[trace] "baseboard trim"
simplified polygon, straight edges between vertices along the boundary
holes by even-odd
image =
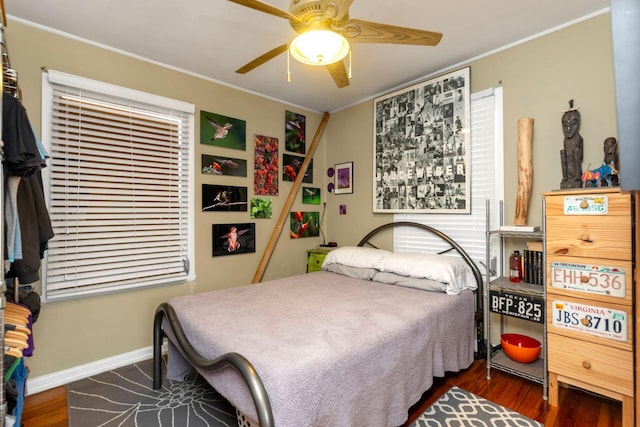
[[[104,372],[134,363],[153,358],[153,347],[149,346],[144,348],[99,360],[82,365],[49,374],[27,379],[27,395],[35,394],[44,391],[60,386]],[[166,353],[166,341],[162,351]]]

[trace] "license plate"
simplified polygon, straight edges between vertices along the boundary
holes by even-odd
[[[564,199],[564,215],[606,215],[608,211],[608,196],[593,196],[585,195],[583,196],[566,196]]]
[[[602,307],[587,305],[563,301],[552,301],[553,314],[553,318],[552,322],[553,326],[560,328],[623,342],[627,342],[627,314],[623,311]]]
[[[553,262],[550,267],[550,282],[552,287],[582,292],[590,294],[603,295],[624,298],[626,295],[626,277],[624,268],[588,264]]]
[[[544,299],[540,297],[502,292],[495,290],[490,290],[490,311],[539,323],[544,323]]]

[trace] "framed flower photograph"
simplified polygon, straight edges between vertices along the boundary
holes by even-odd
[[[344,163],[336,164],[334,167],[334,194],[348,194],[353,193],[353,162],[346,162]]]

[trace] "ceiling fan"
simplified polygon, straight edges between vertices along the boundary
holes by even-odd
[[[349,42],[358,43],[377,43],[434,46],[438,44],[442,37],[442,33],[421,30],[378,23],[349,18],[349,7],[353,0],[291,0],[288,13],[258,0],[228,0],[234,3],[288,20],[292,28],[300,35],[307,35],[314,31],[323,31],[344,40],[343,50],[338,59],[328,59],[320,53],[315,53],[316,57],[306,60],[300,59],[297,55],[293,45],[297,39],[292,42],[291,53],[296,59],[309,64],[325,66],[339,88],[349,86],[349,79],[343,59],[350,49]],[[286,43],[269,51],[236,70],[236,73],[245,74],[290,49],[290,45]]]

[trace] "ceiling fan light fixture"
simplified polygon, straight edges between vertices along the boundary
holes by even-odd
[[[349,53],[350,47],[348,42],[345,37],[335,32],[328,30],[311,30],[298,35],[291,43],[289,49],[292,56],[297,60],[305,64],[312,65],[328,65],[341,60]]]

